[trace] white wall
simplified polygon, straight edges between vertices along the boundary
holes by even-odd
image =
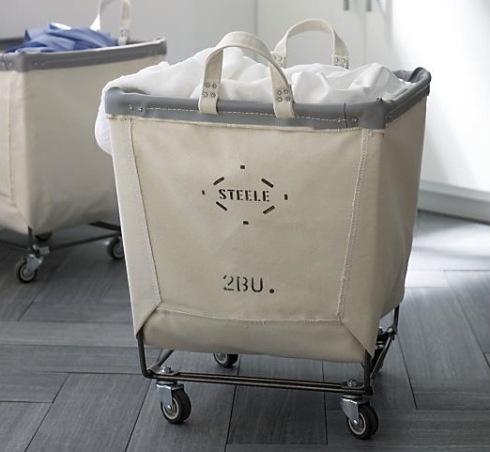
[[[367,45],[371,50],[370,58],[392,66],[405,68],[423,66],[430,70],[433,78],[428,102],[423,164],[419,206],[426,209],[490,222],[490,85],[487,80],[490,69],[490,2],[486,0],[376,0],[377,13],[368,15],[368,36],[373,41]]]
[[[137,0],[132,0],[132,38],[140,41],[157,37],[166,37],[168,45],[168,61],[173,62],[179,61],[206,47],[214,46],[226,32],[237,30],[255,32],[256,10],[255,0]],[[98,0],[0,0],[0,38],[21,36],[26,28],[44,26],[50,22],[59,22],[74,26],[89,26],[96,14]],[[103,28],[117,34],[119,9],[117,0],[107,9],[107,13],[103,17]]]
[[[433,77],[428,105],[426,140],[422,178],[435,183],[490,193],[490,85],[487,78],[490,73],[490,2],[486,0],[431,0],[385,1],[380,4],[392,4],[385,11],[388,17],[378,15],[378,19],[370,31],[372,36],[376,32],[381,34],[382,44],[378,46],[373,45],[370,58],[397,67],[423,66],[430,70]]]
[[[326,1],[310,0],[257,0],[257,33],[272,49],[288,28],[300,20],[312,18],[321,18],[330,22],[348,47],[351,67],[355,67],[363,63],[365,50],[362,37],[365,29],[365,19],[363,14],[354,14],[343,10],[343,0],[330,0]],[[315,32],[296,36],[289,44],[289,51],[288,64],[300,64],[318,62],[331,63],[331,39],[325,34]],[[355,0],[351,0],[353,9]]]

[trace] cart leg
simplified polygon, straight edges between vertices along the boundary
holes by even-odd
[[[374,356],[372,360],[371,373],[370,378],[374,380],[381,369],[382,369],[384,361],[391,344],[396,338],[398,327],[399,311],[400,307],[398,305],[393,312],[393,322],[388,328],[379,328],[376,343]]]

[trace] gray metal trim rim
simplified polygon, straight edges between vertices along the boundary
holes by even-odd
[[[279,119],[275,116],[271,104],[255,102],[241,101],[218,100],[218,115],[203,114],[198,111],[198,99],[162,97],[125,91],[118,88],[112,88],[106,93],[105,102],[106,113],[112,115],[180,121],[285,127],[311,127],[315,129],[345,129],[359,127],[370,129],[384,129],[387,124],[403,114],[428,95],[431,77],[429,72],[421,67],[412,72],[397,70],[396,75],[403,80],[412,82],[412,87],[397,98],[387,101],[380,99],[372,102],[344,104],[294,104],[295,119]]]
[[[166,55],[167,49],[166,39],[163,38],[148,42],[137,42],[126,45],[74,51],[60,52],[32,53],[27,52],[7,53],[0,53],[0,71],[7,71],[26,72],[34,70],[43,70],[50,69],[69,68],[119,62],[143,58],[156,55]],[[0,48],[5,47],[0,40]],[[10,44],[14,41],[9,40]]]

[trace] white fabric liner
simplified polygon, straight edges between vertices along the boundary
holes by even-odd
[[[334,104],[339,103],[357,103],[371,101],[381,98],[387,100],[394,98],[406,90],[411,83],[399,79],[389,68],[377,63],[372,63],[351,70],[336,66],[316,63],[307,65],[298,65],[283,69],[291,85],[296,103]],[[208,48],[181,62],[171,65],[167,61],[145,68],[136,73],[120,77],[110,82],[104,87],[95,127],[95,133],[98,144],[105,152],[112,153],[109,125],[105,112],[104,102],[105,92],[112,87],[139,91],[151,95],[175,98],[190,98],[197,99],[201,90],[205,60],[213,48]],[[245,55],[240,48],[228,48],[224,53],[223,72],[219,95],[220,99],[227,100],[266,102],[272,102],[269,70],[267,65],[256,61]]]

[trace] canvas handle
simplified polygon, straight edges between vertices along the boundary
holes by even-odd
[[[130,0],[121,0],[121,13],[119,34],[118,41],[118,45],[126,45],[129,39],[129,35],[131,19],[131,5]],[[95,31],[101,31],[101,17],[103,12],[109,4],[110,4],[115,0],[100,0],[99,2],[97,15],[89,28]]]
[[[335,31],[333,27],[326,21],[319,19],[306,19],[292,26],[285,34],[277,44],[272,53],[278,64],[282,67],[287,67],[288,43],[290,38],[301,33],[312,31],[320,31],[331,35],[333,40],[332,65],[348,68],[349,66],[349,61],[348,50],[345,44]]]
[[[284,73],[273,57],[264,43],[258,38],[250,33],[237,31],[226,34],[206,59],[202,89],[199,98],[199,112],[207,114],[218,114],[217,109],[217,104],[222,73],[223,57],[224,48],[237,47],[252,51],[260,55],[268,61],[270,70],[273,94],[273,106],[274,112],[277,118],[294,118],[293,101],[293,96],[291,87]]]

